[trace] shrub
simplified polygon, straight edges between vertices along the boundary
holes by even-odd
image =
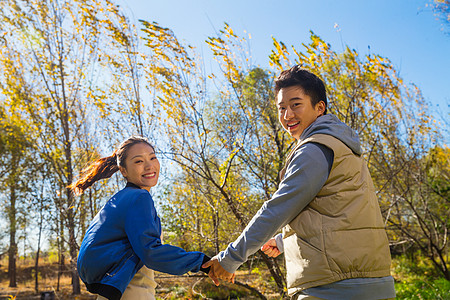
[[[393,275],[396,281],[395,286],[397,297],[396,299],[415,300],[415,299],[424,300],[430,299],[437,300],[450,300],[450,282],[444,278],[440,277],[440,273],[438,273],[429,259],[419,253],[416,253],[412,256],[403,255],[394,257],[392,265],[393,269]]]

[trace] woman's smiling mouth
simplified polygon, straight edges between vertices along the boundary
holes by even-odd
[[[156,172],[152,172],[154,173],[149,173],[142,175],[144,178],[152,178],[156,176]]]

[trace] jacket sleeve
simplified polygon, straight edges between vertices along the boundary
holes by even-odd
[[[204,254],[200,252],[188,252],[181,248],[166,244],[162,244],[160,237],[161,235],[161,226],[150,194],[143,193],[134,199],[130,199],[130,204],[126,215],[125,226],[125,230],[133,250],[136,254],[147,267],[154,270],[175,275],[180,275],[189,271],[198,272],[204,260]]]
[[[238,238],[223,251],[218,254],[218,259],[222,267],[229,272],[234,273],[240,265],[246,261],[248,257],[259,250],[262,245],[266,242],[279,230],[292,220],[309,204],[324,185],[328,177],[330,169],[330,157],[332,165],[333,155],[332,150],[320,145],[313,143],[307,143],[298,149],[287,169],[285,176],[271,199],[265,202],[246,227]]]

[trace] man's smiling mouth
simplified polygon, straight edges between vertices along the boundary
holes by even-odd
[[[296,122],[296,123],[287,124],[287,127],[290,128],[296,127],[296,126],[300,124],[300,122]]]

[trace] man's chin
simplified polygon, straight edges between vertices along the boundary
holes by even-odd
[[[299,140],[301,134],[299,134],[296,132],[289,132],[289,135],[296,140]]]

